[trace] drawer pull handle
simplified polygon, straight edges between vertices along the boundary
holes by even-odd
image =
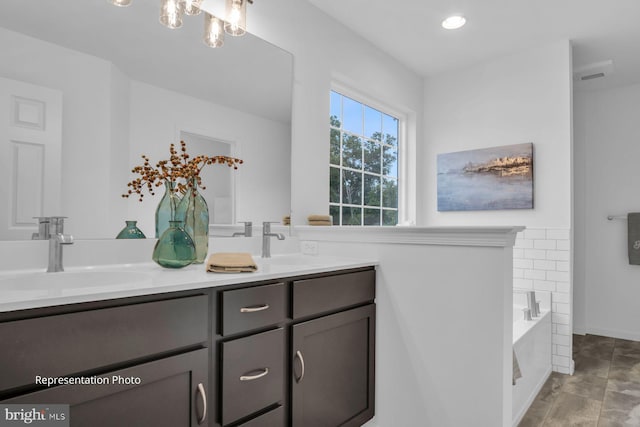
[[[269,304],[263,304],[261,305],[254,306],[248,307],[244,307],[240,308],[240,312],[243,313],[250,313],[262,311],[269,309]]]
[[[202,400],[203,404],[203,410],[202,417],[198,420],[198,424],[201,425],[205,420],[207,416],[207,400],[206,393],[204,387],[202,383],[198,383],[197,390]]]
[[[305,366],[304,359],[302,353],[298,350],[296,353],[296,357],[300,360],[301,368],[301,373],[300,377],[295,380],[297,381],[295,382],[300,383],[304,377],[305,373]]]
[[[240,381],[249,381],[256,380],[265,376],[269,373],[269,368],[264,368],[261,373],[257,374],[258,375],[246,376],[247,375],[240,376]]]

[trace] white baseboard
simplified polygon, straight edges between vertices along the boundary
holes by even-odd
[[[586,333],[590,334],[603,336],[621,339],[640,341],[640,332],[636,331],[612,330],[608,329],[596,328],[588,327]]]

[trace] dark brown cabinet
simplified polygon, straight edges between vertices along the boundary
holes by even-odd
[[[194,427],[207,425],[208,350],[202,349],[97,376],[107,382],[100,385],[64,385],[31,393],[7,400],[1,403],[70,404],[70,426],[75,427],[105,427],[124,426],[149,427]]]
[[[293,362],[292,377],[292,427],[317,427],[360,426],[374,415],[375,305],[370,304],[365,306],[297,324],[292,327],[292,350],[291,357]]]
[[[213,288],[35,309],[0,314],[0,403],[70,404],[72,426],[110,427],[115,426],[158,427],[355,427],[363,424],[374,415],[375,274],[373,267]],[[60,378],[102,378],[99,384],[72,384],[47,387],[37,383],[36,376]]]

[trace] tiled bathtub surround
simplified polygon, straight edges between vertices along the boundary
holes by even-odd
[[[570,264],[571,256],[570,229],[544,228],[531,228],[518,233],[513,251],[514,263],[514,287],[551,292],[552,296],[552,363],[554,371],[567,374],[571,373],[572,365],[572,343],[571,336],[572,332],[571,311],[571,272]]]

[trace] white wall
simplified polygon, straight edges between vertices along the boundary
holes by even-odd
[[[576,323],[587,332],[622,338],[640,340],[640,311],[637,306],[640,299],[640,266],[629,265],[627,255],[626,220],[607,221],[607,216],[640,211],[640,198],[638,188],[640,180],[640,168],[637,163],[640,156],[640,127],[637,122],[640,115],[640,84],[626,87],[576,94],[576,163],[576,170],[580,172],[576,181],[576,194],[581,197],[581,202],[575,213],[576,223],[582,226],[576,230],[576,245],[583,247],[584,251],[576,251],[575,267],[576,271]]]
[[[571,89],[571,48],[569,42],[562,41],[479,65],[460,71],[427,78],[424,91],[425,107],[424,117],[425,139],[418,162],[424,171],[418,182],[425,184],[418,189],[419,213],[418,224],[439,225],[481,225],[514,224],[530,227],[548,227],[571,228]],[[528,142],[534,143],[534,209],[472,212],[437,212],[436,154]]]
[[[130,166],[141,164],[140,155],[145,154],[153,160],[168,158],[170,143],[179,143],[180,130],[220,140],[232,142],[235,146],[235,156],[245,160],[236,172],[236,217],[238,221],[250,220],[256,223],[263,221],[279,221],[289,213],[290,199],[290,178],[289,159],[290,129],[289,125],[262,118],[139,82],[131,82]],[[140,219],[140,227],[147,236],[155,235],[154,214],[163,191],[139,204],[135,197],[129,199],[129,216],[133,219]],[[124,176],[122,189],[132,176]],[[227,167],[218,165],[208,167]]]
[[[256,2],[251,9],[251,32],[294,54],[294,81],[292,131],[293,135],[292,152],[292,220],[295,224],[306,224],[306,217],[310,214],[329,214],[329,146],[328,142],[329,94],[332,80],[342,83],[407,115],[410,142],[415,146],[416,140],[421,137],[421,127],[417,119],[422,117],[422,78],[307,2],[298,0],[271,0],[267,2]],[[410,159],[415,159],[415,152],[410,151],[405,154]],[[415,175],[415,164],[409,172]],[[415,189],[410,187],[409,192],[415,193]]]

